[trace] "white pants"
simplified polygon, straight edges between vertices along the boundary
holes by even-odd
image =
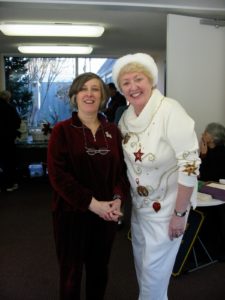
[[[171,241],[168,235],[168,229],[170,218],[164,219],[153,219],[146,213],[141,213],[139,209],[138,212],[134,209],[132,212],[131,227],[131,233],[134,258],[136,272],[139,288],[139,296],[138,300],[167,300],[168,298],[167,293],[169,282],[178,250],[182,239],[182,236]]]

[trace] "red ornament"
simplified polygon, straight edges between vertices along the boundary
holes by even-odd
[[[135,163],[138,159],[141,163],[142,161],[142,155],[145,154],[141,152],[141,149],[137,150],[139,151],[133,153],[135,156]]]
[[[154,202],[152,206],[156,213],[157,212],[161,209],[161,204],[158,202]]]

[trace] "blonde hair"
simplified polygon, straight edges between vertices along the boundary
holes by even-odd
[[[121,69],[118,75],[118,85],[121,90],[120,81],[121,76],[127,73],[138,72],[138,73],[142,73],[148,78],[151,83],[153,83],[153,76],[145,66],[139,63],[135,62],[130,62],[132,63],[129,63],[123,67]]]

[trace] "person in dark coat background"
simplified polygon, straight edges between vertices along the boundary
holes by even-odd
[[[19,127],[20,129],[21,119],[19,115],[14,106],[10,105],[11,94],[8,90],[4,90],[0,92],[0,138],[1,142],[0,153],[0,166],[2,175],[0,185],[1,183],[1,189],[9,192],[14,190],[18,188],[16,172],[16,150],[15,141],[19,133],[18,131]]]
[[[114,83],[112,82],[108,84],[108,85],[110,96],[110,97],[107,103],[107,107],[105,111],[104,112],[109,122],[114,122],[117,109],[122,106],[126,106],[127,104],[127,102],[125,98],[117,89]]]

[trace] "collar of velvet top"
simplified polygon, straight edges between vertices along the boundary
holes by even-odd
[[[78,112],[76,111],[75,110],[72,114],[72,125],[76,127],[81,127],[82,129],[82,123],[78,116]],[[103,126],[107,125],[108,122],[106,118],[102,113],[98,113],[98,118]]]

